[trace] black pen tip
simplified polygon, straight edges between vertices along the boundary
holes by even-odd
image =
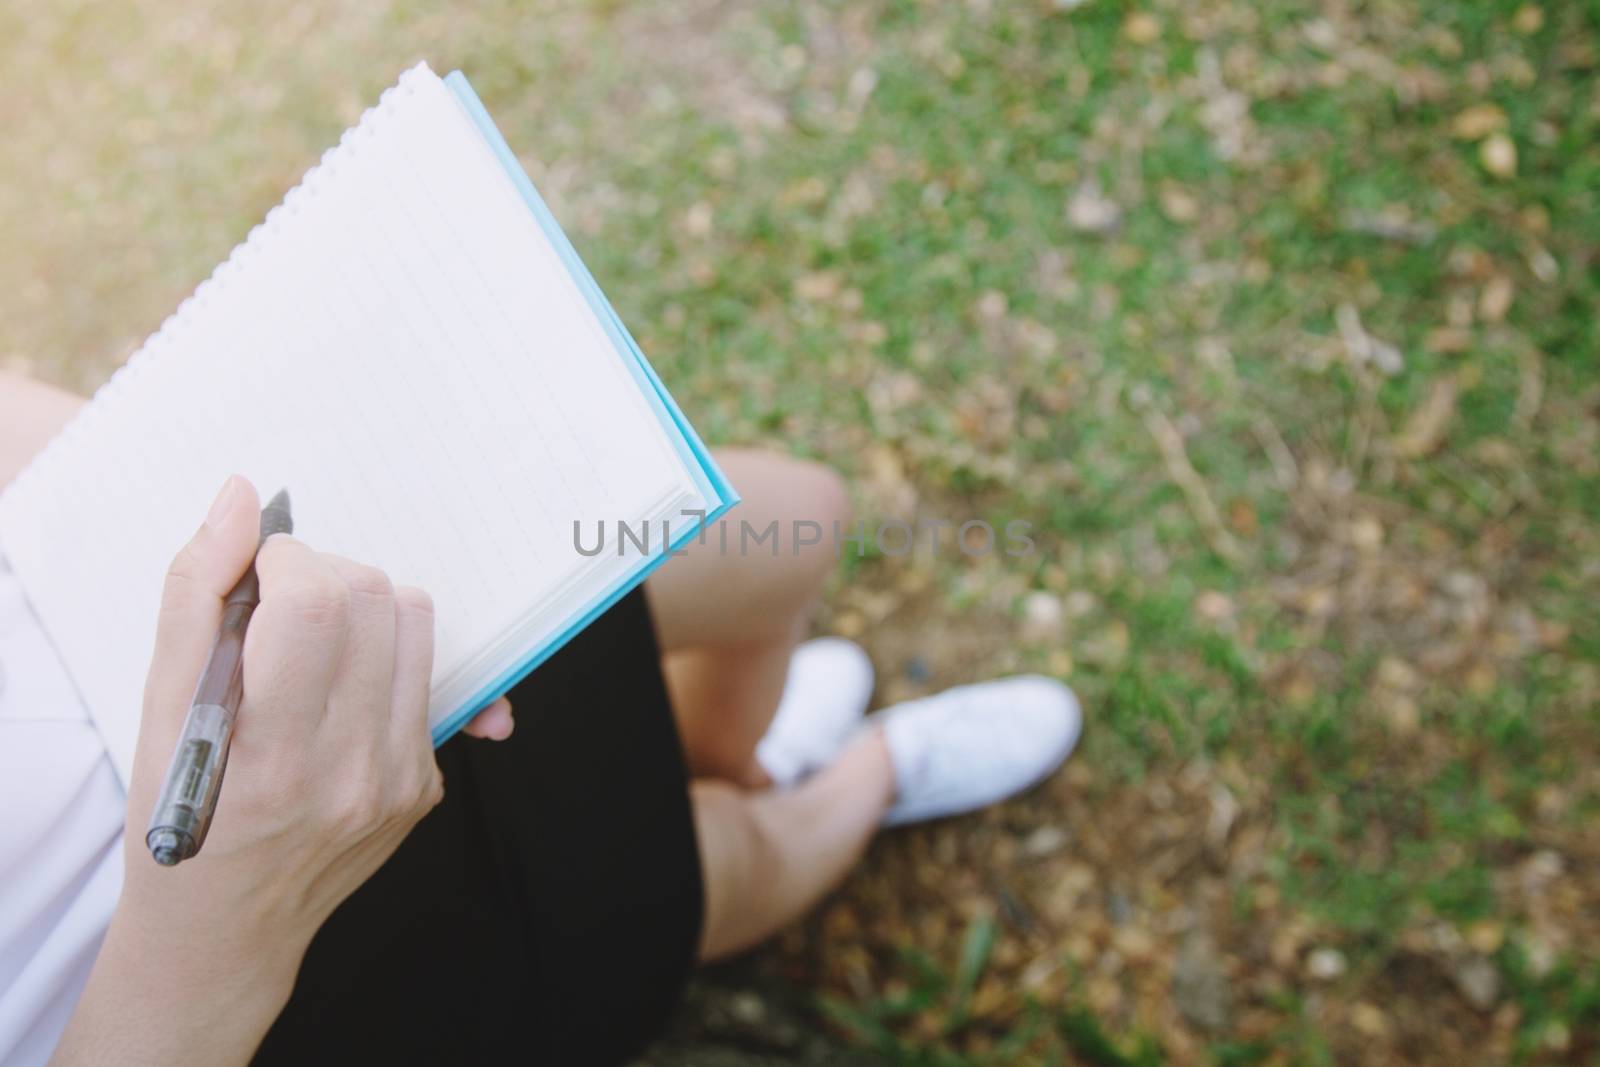
[[[261,520],[261,537],[263,541],[275,533],[293,533],[293,524],[289,493],[284,488],[273,496],[262,511]]]

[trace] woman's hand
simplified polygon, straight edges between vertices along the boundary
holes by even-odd
[[[167,577],[129,798],[123,894],[86,992],[58,1051],[58,1060],[221,1064],[246,1060],[286,1000],[305,949],[329,913],[375,871],[443,794],[426,721],[434,641],[431,602],[417,589],[394,588],[381,571],[317,552],[288,536],[271,538],[256,559],[262,597],[249,627],[243,656],[244,698],[213,823],[199,855],[173,868],[158,867],[143,844],[146,825],[221,615],[223,599],[250,563],[258,538],[259,504],[254,487],[237,476],[225,485],[204,525],[174,561]]]
[[[174,561],[166,583],[131,788],[125,842],[127,874],[121,905],[129,920],[158,929],[212,929],[260,947],[270,943],[306,944],[333,908],[372,874],[443,793],[426,722],[433,647],[432,602],[418,589],[395,589],[382,571],[317,552],[290,537],[275,537],[262,547],[256,563],[262,597],[249,626],[243,657],[244,691],[228,766],[210,833],[198,857],[169,870],[157,867],[144,846],[145,828],[219,621],[223,598],[249,564],[260,519],[256,492],[241,478],[226,484],[208,522]]]

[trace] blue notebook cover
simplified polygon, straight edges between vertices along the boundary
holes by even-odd
[[[740,500],[738,496],[635,342],[571,244],[464,75],[458,70],[443,78],[500,161],[530,210],[604,327],[618,353],[674,441],[685,466],[694,474],[701,492],[711,504],[704,519],[676,531],[671,545],[644,559],[585,608],[556,636],[534,649],[518,665],[485,685],[471,700],[440,722],[433,730],[434,745],[442,744],[470,719],[521,680],[630,591],[702,530]]]

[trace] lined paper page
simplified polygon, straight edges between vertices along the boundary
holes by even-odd
[[[574,551],[572,524],[658,516],[694,494],[694,481],[663,425],[510,179],[452,93],[428,70],[409,72],[105,391],[0,501],[0,540],[126,774],[164,571],[229,473],[244,473],[264,495],[286,486],[293,497],[298,536],[318,548],[382,566],[396,581],[429,589],[437,606],[436,685],[559,594],[569,603],[588,575],[609,565]]]

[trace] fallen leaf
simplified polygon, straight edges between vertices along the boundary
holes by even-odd
[[[1437,226],[1426,220],[1413,220],[1403,208],[1391,206],[1375,213],[1353,209],[1343,215],[1341,221],[1344,228],[1350,231],[1418,245],[1427,245],[1437,236]]]
[[[1173,222],[1184,223],[1192,222],[1199,217],[1200,211],[1198,200],[1180,184],[1170,182],[1163,182],[1159,191],[1159,200],[1162,212]]]
[[[1033,645],[1044,645],[1059,641],[1064,632],[1064,610],[1061,600],[1053,594],[1045,591],[1033,591],[1023,601],[1023,619],[1021,629],[1021,637],[1024,642]]]
[[[1571,1029],[1567,1024],[1558,1019],[1552,1019],[1545,1025],[1541,1038],[1541,1043],[1544,1048],[1559,1055],[1567,1052],[1571,1047]]]
[[[1351,1005],[1350,1015],[1352,1024],[1356,1030],[1371,1038],[1385,1038],[1389,1032],[1388,1019],[1380,1009],[1367,1001],[1359,1001]]]
[[[1446,326],[1437,328],[1429,332],[1423,344],[1428,351],[1439,354],[1458,354],[1469,350],[1473,342],[1473,336],[1470,330],[1459,327]]]
[[[1412,737],[1419,732],[1421,725],[1421,715],[1419,706],[1413,698],[1403,693],[1387,692],[1380,698],[1380,708],[1390,731],[1399,737]]]
[[[1085,643],[1081,650],[1082,657],[1085,661],[1107,666],[1114,666],[1123,661],[1127,654],[1131,640],[1131,635],[1128,625],[1120,620],[1113,620],[1099,633]]]
[[[1352,520],[1349,524],[1347,531],[1349,543],[1358,550],[1367,551],[1374,551],[1382,545],[1385,534],[1382,523],[1376,518],[1370,515],[1361,515]]]
[[[1078,186],[1067,203],[1067,217],[1069,224],[1079,231],[1100,234],[1112,233],[1121,223],[1121,211],[1116,203],[1103,195],[1097,182],[1090,180]]]
[[[1484,919],[1473,923],[1466,932],[1466,939],[1469,945],[1481,954],[1487,956],[1496,952],[1504,942],[1505,928],[1502,922],[1492,919]]]
[[[1112,946],[1125,957],[1133,961],[1142,961],[1151,958],[1158,948],[1157,938],[1142,926],[1134,924],[1128,924],[1115,929],[1112,938]]]
[[[1400,458],[1411,459],[1430,454],[1443,442],[1447,428],[1455,412],[1457,391],[1454,375],[1445,375],[1435,380],[1426,399],[1410,416],[1393,442],[1393,453]]]
[[[1458,113],[1451,124],[1451,134],[1457,139],[1473,141],[1479,141],[1493,133],[1505,130],[1508,125],[1507,114],[1497,105],[1484,103],[1471,106]]]
[[[1547,284],[1556,280],[1560,271],[1559,263],[1551,253],[1541,245],[1531,243],[1524,247],[1524,254],[1530,269],[1538,280]]]
[[[1422,678],[1416,668],[1400,658],[1390,655],[1380,658],[1375,674],[1377,684],[1403,691],[1408,691],[1418,688],[1422,682]]]
[[[794,287],[794,294],[801,299],[811,301],[827,300],[837,295],[841,287],[841,278],[836,272],[824,271],[802,275],[795,280]]]
[[[684,227],[689,234],[694,237],[706,237],[712,232],[714,215],[712,206],[704,201],[697,201],[687,212],[684,219]]]
[[[1382,373],[1391,376],[1400,372],[1404,366],[1403,357],[1397,348],[1368,332],[1360,320],[1359,312],[1353,304],[1343,302],[1335,310],[1335,319],[1342,343],[1351,362],[1357,365],[1369,363]]]
[[[1490,323],[1498,323],[1504,320],[1514,300],[1514,284],[1510,278],[1502,274],[1496,274],[1486,283],[1481,292],[1478,304],[1478,314],[1483,321]]]
[[[1493,665],[1480,659],[1469,667],[1463,679],[1463,683],[1467,692],[1476,697],[1486,697],[1493,693],[1498,683],[1498,673]]]
[[[1314,679],[1302,671],[1297,671],[1285,680],[1282,687],[1282,698],[1291,706],[1298,708],[1308,707],[1318,694],[1318,688]]]
[[[1159,36],[1161,27],[1157,18],[1150,13],[1141,11],[1130,14],[1123,24],[1123,34],[1135,44],[1147,44],[1153,41]]]
[[[1205,1030],[1221,1030],[1229,1022],[1231,995],[1228,979],[1223,962],[1211,938],[1203,931],[1195,931],[1184,941],[1175,963],[1172,981],[1172,996],[1179,1013],[1192,1024]]]
[[[1230,619],[1234,612],[1234,605],[1231,599],[1220,591],[1208,590],[1200,593],[1195,599],[1194,608],[1196,616],[1207,622],[1216,623]]]
[[[1547,649],[1559,649],[1564,646],[1570,634],[1570,625],[1562,621],[1557,620],[1541,619],[1537,625],[1538,638],[1541,645]]]
[[[1080,619],[1092,614],[1098,608],[1098,601],[1094,594],[1085,590],[1077,589],[1068,593],[1064,600],[1064,607],[1069,618]]]
[[[1323,18],[1316,18],[1308,21],[1304,26],[1306,40],[1321,51],[1331,54],[1340,46],[1339,30],[1333,23]]]
[[[1495,1004],[1499,997],[1500,985],[1499,973],[1491,962],[1481,957],[1470,957],[1454,964],[1451,968],[1451,976],[1462,995],[1477,1010],[1486,1011]]]
[[[1276,929],[1271,931],[1268,948],[1270,961],[1280,970],[1290,970],[1296,966],[1300,950],[1311,935],[1311,927],[1303,917],[1293,916],[1279,924]],[[1258,899],[1264,895],[1270,896],[1275,887],[1268,885],[1258,892]]]
[[[1543,27],[1545,20],[1544,12],[1538,5],[1527,3],[1518,8],[1511,21],[1511,25],[1516,32],[1525,36],[1530,36],[1536,33]]]
[[[980,294],[974,306],[976,314],[980,320],[991,322],[999,321],[1005,317],[1009,307],[1009,301],[1003,292],[996,290],[986,290]]]
[[[1208,848],[1220,856],[1224,854],[1230,833],[1240,812],[1240,805],[1226,785],[1220,782],[1213,782],[1210,791],[1210,802],[1205,831],[1205,840]]]
[[[1248,499],[1236,498],[1230,502],[1228,509],[1228,523],[1233,532],[1243,537],[1250,538],[1255,536],[1259,528],[1259,519],[1255,507]]]

